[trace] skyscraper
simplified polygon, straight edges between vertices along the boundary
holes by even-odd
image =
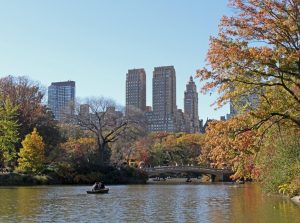
[[[164,66],[162,67],[155,67],[153,73],[153,90],[152,88],[153,96],[153,111],[146,113],[146,115],[148,122],[148,131],[158,131],[175,132],[177,131],[176,120],[177,109],[176,102],[176,75],[175,70],[173,66]]]
[[[48,88],[48,107],[50,108],[54,115],[56,120],[61,121],[63,121],[65,115],[69,115],[74,113],[75,95],[75,82],[73,81],[66,81],[64,82],[53,82]]]
[[[192,76],[191,76],[189,81],[186,86],[186,90],[184,93],[184,112],[189,118],[190,123],[191,121],[191,127],[190,132],[192,133],[199,132],[199,125],[198,106],[198,95],[196,86]]]
[[[173,66],[165,66],[161,67],[156,67],[154,68],[153,77],[153,113],[158,113],[164,115],[171,114],[175,114],[177,110],[176,101],[176,74],[175,70]]]
[[[129,112],[129,110],[134,109],[138,109],[142,111],[146,111],[146,74],[144,69],[130,69],[132,70],[128,70],[128,72],[126,76],[126,112]]]

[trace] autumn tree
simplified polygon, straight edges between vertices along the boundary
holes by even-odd
[[[36,128],[35,127],[31,134],[28,134],[22,142],[22,148],[20,149],[18,163],[19,164],[18,169],[19,171],[24,172],[40,173],[43,170],[45,158],[44,153],[45,143],[44,145],[43,139],[39,134]]]
[[[185,159],[184,163],[185,162],[187,164],[191,164],[195,165],[198,164],[198,159],[197,159],[201,153],[201,148],[204,142],[204,137],[203,135],[198,133],[193,133],[195,134],[183,134],[178,138],[177,139],[177,145],[183,152]]]
[[[130,159],[140,160],[140,155],[137,153],[141,152],[140,147],[136,143],[143,139],[147,138],[147,131],[146,120],[143,112],[138,109],[132,108],[127,108],[125,117],[130,123],[126,129],[119,135],[117,140],[111,145],[112,155],[112,162],[115,164],[124,164],[124,162],[129,163]]]
[[[135,155],[137,158],[137,159],[142,166],[149,166],[150,164],[150,153],[149,149],[151,146],[151,144],[152,140],[147,136],[142,138],[141,138],[135,142],[134,147],[135,145]]]
[[[141,149],[139,142],[144,138],[140,137],[131,135],[135,133],[128,131],[124,131],[124,134],[121,134],[116,141],[112,144],[111,145],[112,154],[111,161],[116,165],[121,165],[125,163],[129,163],[130,160],[139,160],[139,154],[138,154]]]
[[[10,100],[6,99],[1,105],[0,103],[0,168],[6,167],[12,161],[16,158],[17,153],[16,155],[15,143],[19,140],[18,136],[18,132],[17,130],[19,126],[16,120],[16,117],[17,107],[14,107],[10,101]]]
[[[238,116],[226,121],[214,121],[210,122],[206,130],[202,147],[202,152],[199,158],[201,163],[206,163],[210,167],[222,169],[223,168],[229,168],[236,172],[232,177],[235,179],[240,178],[246,178],[251,179],[253,174],[255,174],[254,164],[256,156],[259,150],[258,143],[257,141],[260,139],[259,134],[255,131],[250,129],[246,131],[244,131],[250,124],[247,116]]]
[[[70,138],[65,142],[60,145],[60,149],[61,151],[60,155],[56,160],[55,162],[65,162],[70,164],[74,167],[73,168],[80,172],[84,172],[86,173],[90,170],[95,166],[97,165],[96,154],[97,156],[97,144],[95,138],[85,137],[80,137],[82,138],[74,139],[75,138]]]
[[[8,76],[0,79],[0,92],[4,99],[9,98],[13,105],[18,107],[18,119],[21,125],[19,131],[20,137],[24,138],[28,133],[30,133],[33,128],[30,128],[33,122],[36,118],[40,112],[42,106],[41,103],[43,98],[43,94],[40,90],[40,86],[32,81],[25,77],[18,77]]]
[[[201,152],[201,144],[203,141],[203,135],[199,134],[177,133],[170,133],[161,132],[157,133],[151,133],[146,137],[141,139],[136,142],[136,149],[137,157],[143,157],[145,163],[149,165],[194,165],[198,164],[198,157]]]
[[[124,133],[129,131],[133,132],[137,131],[138,127],[138,121],[126,116],[124,117],[122,111],[116,111],[116,106],[114,101],[101,97],[103,98],[98,98],[88,99],[84,105],[86,109],[85,108],[85,112],[79,110],[76,115],[71,116],[72,122],[78,125],[83,129],[90,131],[91,135],[95,137],[97,144],[99,157],[99,161],[102,165],[109,162],[110,158],[111,152],[110,144],[115,143]]]
[[[54,148],[62,141],[59,130],[57,126],[57,122],[55,121],[52,113],[46,106],[44,102],[44,89],[38,83],[31,80],[26,77],[20,77],[8,76],[0,79],[0,95],[2,96],[0,99],[0,104],[4,103],[6,99],[9,99],[13,106],[17,107],[16,115],[16,119],[19,123],[18,132],[20,139],[24,139],[27,134],[31,133],[33,128],[38,128],[40,133],[44,140],[46,153],[49,154],[53,148]],[[18,148],[21,146],[20,141],[18,141],[15,146]]]
[[[173,160],[173,157],[170,156],[170,151],[174,148],[173,145],[175,145],[176,143],[175,141],[172,145],[172,148],[168,148],[168,150],[166,150],[166,143],[165,143],[167,139],[171,134],[172,133],[162,132],[156,132],[158,133],[153,133],[149,134],[150,140],[151,138],[151,144],[149,148],[150,157],[149,157],[151,165],[155,166],[156,165],[166,165],[170,164]]]
[[[178,134],[174,134],[170,133],[171,134],[167,134],[164,138],[158,140],[160,140],[161,141],[157,141],[154,148],[159,150],[155,150],[157,151],[159,155],[161,153],[164,159],[163,163],[166,165],[176,165],[176,163],[182,163],[182,158],[184,158],[182,153],[178,146],[177,147],[177,142]]]
[[[224,16],[221,21],[218,36],[210,38],[210,47],[207,56],[208,68],[198,70],[197,75],[201,81],[207,81],[202,90],[206,92],[212,89],[217,88],[221,96],[217,100],[218,105],[221,106],[229,100],[238,100],[243,97],[249,95],[257,94],[259,103],[255,109],[248,108],[253,117],[257,119],[253,127],[260,127],[265,124],[270,125],[287,120],[296,127],[300,128],[300,32],[299,22],[300,8],[299,0],[231,0],[230,5],[234,8],[236,13],[230,17]]]
[[[201,150],[202,137],[203,138],[201,134],[178,133],[174,133],[172,134],[168,134],[161,142],[161,148],[168,158],[169,165],[174,165],[178,164],[183,165],[189,165],[193,164],[194,165],[198,164],[197,158],[200,154]]]

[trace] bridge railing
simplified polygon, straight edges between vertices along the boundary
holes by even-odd
[[[224,172],[228,173],[233,171],[230,169],[221,169],[211,168],[199,166],[157,166],[153,167],[143,168],[146,172],[149,172],[163,170],[200,170],[205,171],[222,172],[220,173]]]

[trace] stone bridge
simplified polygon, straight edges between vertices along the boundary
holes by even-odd
[[[202,174],[211,176],[212,182],[219,181],[231,181],[230,179],[230,175],[232,175],[233,171],[229,169],[224,169],[208,168],[197,166],[156,166],[158,167],[148,168],[144,168],[144,169],[148,174],[149,177],[155,177],[163,175],[173,174],[186,173],[186,174],[191,173],[202,175]]]

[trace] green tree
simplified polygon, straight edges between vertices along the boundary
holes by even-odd
[[[18,128],[19,140],[15,144],[15,146],[18,150],[21,146],[20,139],[24,139],[27,134],[31,133],[33,128],[39,128],[39,134],[43,137],[45,144],[45,149],[46,155],[49,155],[53,149],[57,148],[58,144],[62,142],[62,139],[59,130],[57,126],[57,121],[55,121],[52,113],[46,106],[43,102],[44,98],[44,92],[43,87],[40,86],[39,83],[32,81],[26,77],[20,77],[8,76],[6,77],[0,78],[0,95],[2,95],[2,98],[0,98],[0,105],[4,104],[6,99],[8,98],[12,104],[12,105],[17,107],[16,115],[16,119],[20,125]]]
[[[30,135],[29,133],[22,142],[22,145],[24,147],[20,149],[18,163],[19,164],[18,169],[19,171],[26,172],[39,173],[43,170],[45,158],[44,151],[45,145],[43,141],[43,138],[38,133],[36,128],[35,127],[33,131]]]
[[[16,156],[15,143],[19,140],[18,138],[18,134],[17,130],[19,125],[17,124],[16,119],[16,115],[17,107],[15,107],[11,104],[10,100],[6,99],[1,105],[0,103],[0,168],[6,167]]]
[[[142,141],[137,141],[136,146],[140,151],[140,157],[143,157],[143,161],[151,165],[181,165],[198,164],[198,157],[201,151],[201,144],[203,141],[203,135],[199,134],[177,133],[166,133],[162,132],[160,133],[153,133],[148,135],[147,139],[142,139]]]
[[[285,131],[279,131],[275,129],[272,129],[272,135],[268,135],[268,140],[265,140],[264,144],[264,149],[259,152],[257,161],[256,162],[256,167],[258,174],[259,180],[261,180],[264,187],[266,191],[271,192],[281,192],[285,194],[291,195],[295,195],[300,194],[300,148],[300,132],[295,131],[292,129],[285,129]]]
[[[177,139],[177,146],[183,151],[185,155],[184,154],[185,159],[185,163],[190,164],[194,164],[195,166],[198,162],[198,157],[201,153],[201,145],[202,145],[204,141],[204,137],[203,135],[198,133],[193,133],[195,134],[184,134],[178,138]]]

